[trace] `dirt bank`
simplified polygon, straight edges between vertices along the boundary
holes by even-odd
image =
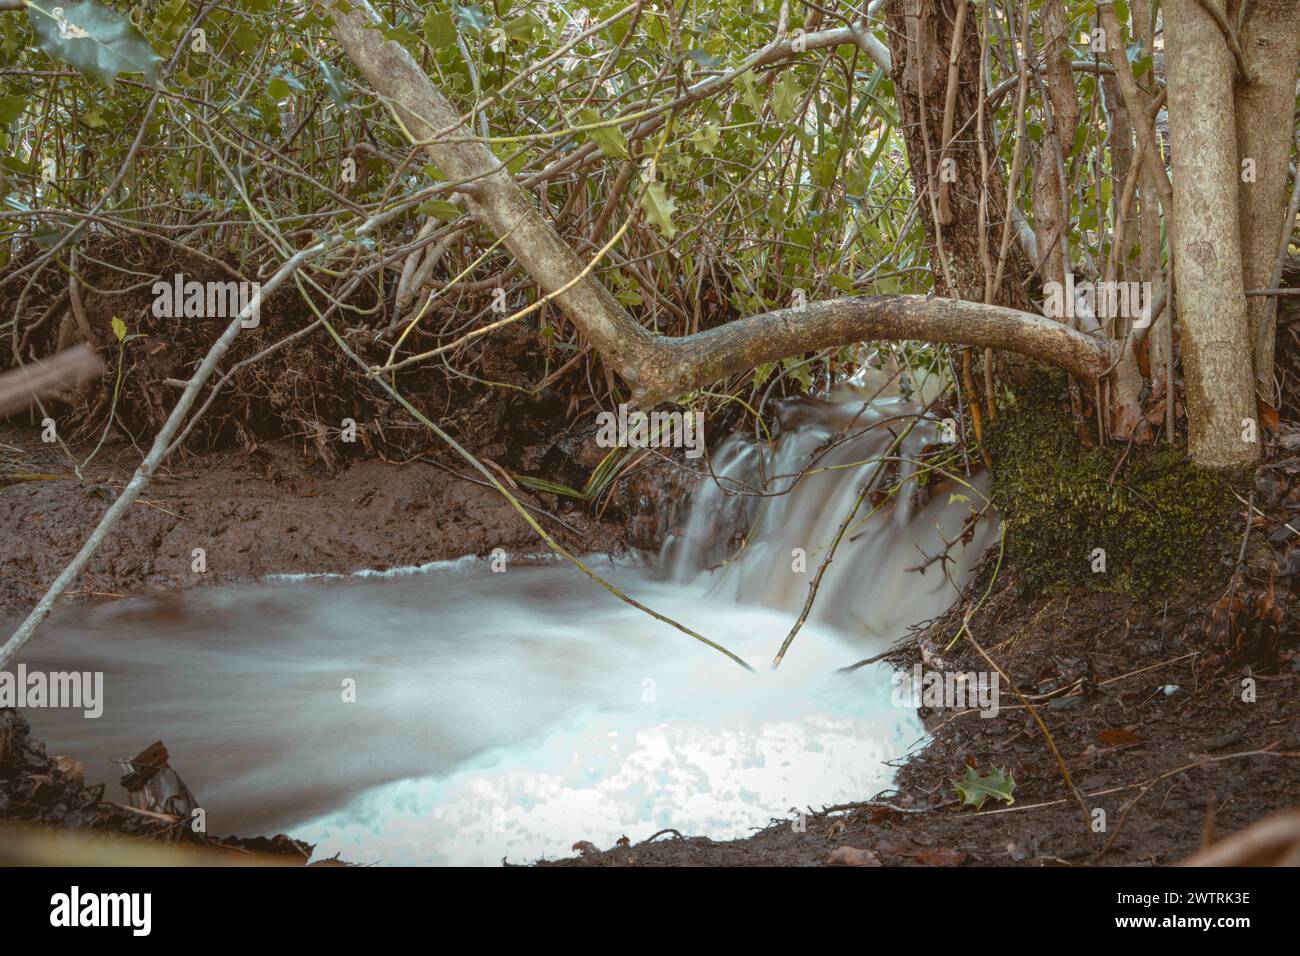
[[[73,598],[113,598],[141,592],[252,580],[270,573],[346,573],[364,568],[383,569],[505,549],[511,555],[537,552],[545,548],[510,504],[460,462],[430,454],[402,464],[369,459],[332,472],[288,443],[268,443],[249,451],[212,452],[187,462],[177,462],[157,476],[92,560],[72,591]],[[128,444],[104,447],[78,481],[59,445],[43,444],[37,431],[0,425],[0,616],[13,617],[28,610],[72,557],[129,478],[141,455]],[[599,521],[554,495],[536,495],[520,487],[515,492],[562,545],[582,551],[647,543],[635,536],[645,521]],[[203,548],[206,572],[193,571],[195,548]],[[633,503],[640,497],[635,490],[618,489]],[[606,513],[623,516],[617,507]]]

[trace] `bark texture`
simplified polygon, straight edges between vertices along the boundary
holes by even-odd
[[[1290,120],[1295,100],[1297,63],[1300,59],[1300,5],[1294,0],[1252,0],[1241,37],[1241,47],[1256,80],[1248,84],[1238,78],[1235,91],[1235,110],[1238,156],[1241,161],[1254,160],[1255,182],[1242,182],[1238,193],[1244,285],[1248,290],[1267,287],[1281,241],[1284,223],[1288,200],[1287,163],[1296,131]],[[1252,296],[1247,305],[1256,385],[1260,398],[1275,407],[1278,402],[1273,377],[1276,300]]]
[[[963,0],[895,0],[885,9],[896,94],[908,156],[914,195],[923,197],[922,213],[938,295],[983,302],[985,277],[980,251],[979,205],[983,178],[975,120],[980,83],[980,9]],[[1027,311],[1032,307],[1024,286],[1030,270],[1018,248],[1013,246],[1000,289],[994,289],[994,301]],[[994,236],[999,234],[1008,209],[1004,182],[990,156],[987,223]],[[959,5],[967,7],[956,58],[956,91],[950,98],[949,65]],[[952,141],[945,144],[945,110],[950,101],[954,107],[947,123]],[[944,161],[950,159],[953,182],[943,182]],[[989,116],[985,115],[983,129],[993,129]]]
[[[1173,212],[1170,232],[1173,249],[1176,292],[1183,332],[1182,351],[1186,389],[1190,457],[1208,468],[1250,465],[1259,457],[1259,441],[1249,441],[1256,413],[1242,269],[1237,194],[1239,171],[1233,115],[1234,60],[1214,19],[1199,3],[1186,0],[1164,6],[1173,179]],[[1225,0],[1205,0],[1222,11]]]

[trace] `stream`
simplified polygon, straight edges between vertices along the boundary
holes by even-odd
[[[710,455],[714,474],[691,497],[686,518],[658,556],[585,559],[594,570],[639,601],[728,647],[756,668],[753,674],[675,629],[615,599],[562,559],[512,564],[497,574],[488,560],[470,557],[423,567],[339,576],[281,576],[254,584],[194,589],[58,610],[21,656],[28,669],[104,671],[104,715],[88,720],[77,710],[25,710],[46,749],[86,761],[88,782],[109,781],[108,799],[123,799],[113,758],[131,756],[159,737],[206,814],[209,833],[250,835],[283,831],[354,863],[487,865],[569,855],[578,839],[605,848],[624,835],[636,842],[666,828],[723,839],[742,837],[799,809],[865,799],[890,786],[895,762],[925,735],[914,709],[893,704],[892,671],[881,664],[838,675],[834,671],[885,649],[914,625],[946,610],[994,532],[986,520],[951,562],[912,571],[959,534],[976,494],[953,483],[922,506],[905,494],[850,525],[821,586],[812,614],[777,671],[769,667],[868,471],[840,466],[881,455],[918,406],[894,394],[867,404],[863,389],[841,386],[830,400],[803,399],[781,406],[782,433],[771,449],[746,437],[731,437]],[[906,459],[937,438],[933,421],[917,427],[896,453]],[[837,435],[850,437],[818,457],[813,472],[786,491],[817,450]],[[793,549],[806,551],[806,572],[792,571]]]

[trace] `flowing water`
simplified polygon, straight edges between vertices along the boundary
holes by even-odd
[[[29,669],[104,671],[104,713],[96,720],[68,710],[26,711],[49,750],[86,760],[88,781],[115,780],[114,757],[128,757],[159,737],[207,815],[209,832],[250,834],[283,830],[354,862],[491,864],[567,854],[576,839],[607,847],[623,834],[636,841],[665,828],[722,839],[745,835],[794,809],[863,799],[889,786],[890,765],[924,734],[913,710],[891,703],[891,672],[879,666],[835,675],[834,670],[873,654],[950,604],[991,533],[983,527],[943,575],[941,562],[909,572],[959,533],[969,506],[946,492],[919,507],[908,494],[849,528],[823,583],[813,613],[778,670],[767,667],[803,604],[808,585],[867,475],[866,467],[835,468],[882,454],[916,407],[895,395],[866,404],[862,392],[845,386],[829,401],[794,401],[780,411],[785,430],[772,448],[732,437],[711,457],[714,474],[690,500],[687,520],[655,560],[590,558],[593,568],[635,598],[733,650],[755,666],[754,673],[612,597],[562,560],[512,566],[502,574],[474,557],[405,571],[326,578],[282,578],[253,585],[193,590],[58,611],[21,658]],[[936,436],[933,422],[916,428],[896,453],[906,458]],[[794,549],[806,552],[807,571],[792,571]],[[355,701],[344,702],[346,682],[355,682]],[[812,461],[814,473],[792,482]]]

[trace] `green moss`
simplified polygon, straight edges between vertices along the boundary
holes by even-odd
[[[1081,446],[1060,400],[1061,388],[1043,381],[1020,393],[1019,401],[1001,410],[988,440],[994,457],[994,494],[1006,534],[1007,553],[1028,585],[1035,589],[1065,585],[1143,594],[1166,589],[1176,581],[1205,578],[1214,570],[1227,537],[1232,499],[1229,476],[1191,466],[1180,450],[1166,446],[1132,448],[1112,483],[1123,448],[1090,449]],[[1093,572],[1093,553],[1098,547],[1105,551],[1105,573]]]

